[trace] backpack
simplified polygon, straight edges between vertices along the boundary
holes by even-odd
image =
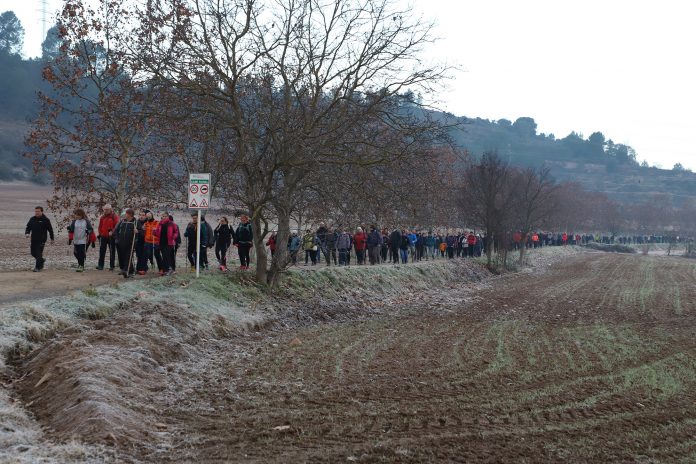
[[[205,222],[204,221],[207,238],[207,247],[210,248],[214,247],[216,239],[215,240],[215,235],[211,225],[209,223]]]

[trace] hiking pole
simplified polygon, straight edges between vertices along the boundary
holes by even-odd
[[[133,238],[130,251],[127,268],[123,274],[124,279],[125,278],[129,278],[128,277],[132,263],[133,252],[134,250],[134,246],[136,238],[136,232],[135,222],[133,222]]]

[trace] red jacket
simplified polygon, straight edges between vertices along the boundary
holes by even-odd
[[[519,243],[520,243],[522,239],[522,235],[520,232],[516,232],[513,234],[513,238],[514,242]]]
[[[357,232],[353,237],[355,248],[357,250],[365,250],[367,246],[367,235],[363,232]]]
[[[178,228],[174,222],[168,219],[164,219],[159,222],[158,226],[154,230],[155,239],[155,243],[158,244],[160,243],[160,239],[161,229],[163,225],[167,224],[166,230],[167,234],[167,246],[175,246],[179,233]]]
[[[276,249],[276,237],[277,236],[273,235],[271,236],[270,236],[266,244],[268,245],[271,251],[275,251]]]
[[[474,246],[476,243],[477,239],[475,235],[474,234],[470,234],[467,239],[467,244],[470,246]]]
[[[99,237],[109,237],[109,232],[114,231],[119,221],[119,216],[112,212],[111,214],[105,214],[100,217],[98,228],[98,233]]]

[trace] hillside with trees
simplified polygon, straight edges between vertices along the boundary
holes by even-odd
[[[696,199],[696,175],[677,164],[671,170],[648,166],[646,162],[639,163],[637,153],[632,147],[615,142],[600,132],[595,132],[586,137],[574,131],[561,139],[553,134],[539,133],[534,118],[522,117],[513,122],[505,119],[490,120],[473,117],[457,117],[447,113],[430,112],[429,117],[434,120],[457,121],[460,126],[450,131],[453,141],[475,158],[486,152],[494,151],[510,164],[522,167],[548,166],[552,175],[559,181],[576,181],[588,190],[606,193],[610,198],[624,202],[644,201],[652,195],[660,193],[669,195],[676,206],[683,204],[685,200]],[[60,42],[57,27],[51,28],[42,46],[42,58],[25,60],[20,56],[24,33],[21,23],[12,11],[0,14],[0,131],[0,180],[26,179],[39,182],[47,180],[45,176],[34,174],[30,160],[25,157],[24,139],[29,132],[30,124],[39,115],[39,93],[47,94],[52,88],[45,79],[44,69],[59,53]]]
[[[595,132],[586,137],[574,131],[561,139],[552,134],[538,133],[536,122],[531,117],[522,117],[513,122],[505,119],[494,121],[478,118],[459,118],[463,129],[452,132],[457,144],[476,157],[487,151],[495,151],[505,160],[514,165],[533,167],[545,165],[549,167],[553,176],[560,181],[576,181],[588,190],[606,193],[610,198],[624,202],[644,201],[652,195],[661,193],[670,195],[677,207],[689,199],[696,199],[696,176],[679,163],[671,169],[662,169],[639,161],[637,153],[632,147],[615,142],[600,132]]]

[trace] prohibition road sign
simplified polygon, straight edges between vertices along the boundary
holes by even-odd
[[[192,173],[189,175],[188,198],[188,204],[189,208],[202,209],[207,209],[210,205],[210,173]]]

